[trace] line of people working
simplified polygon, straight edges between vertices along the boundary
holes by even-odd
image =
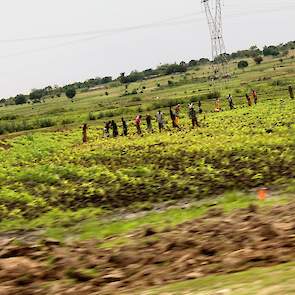
[[[203,113],[202,103],[200,99],[198,102],[198,110],[195,109],[194,103],[188,104],[188,115],[191,121],[192,128],[200,127],[197,115]],[[104,123],[103,133],[103,137],[106,138],[112,137],[115,138],[119,136],[119,130],[118,125],[115,120],[111,120]],[[181,105],[177,104],[174,108],[171,106],[169,111],[172,124],[172,127],[176,129],[180,129],[180,117]],[[160,110],[156,113],[155,117],[158,127],[160,133],[165,129],[166,124],[165,117],[164,113]],[[246,98],[248,106],[252,106],[253,104],[257,104],[258,100],[257,92],[254,90],[252,90],[250,95],[246,93]],[[138,114],[135,118],[134,123],[138,135],[142,135],[142,130],[143,118],[142,114]],[[146,127],[148,132],[154,132],[153,125],[153,116],[148,113],[145,117]],[[128,128],[129,127],[127,122],[123,117],[121,118],[122,136],[128,136],[129,131]],[[215,101],[215,105],[214,112],[222,112],[221,102],[221,98],[217,98]],[[228,104],[230,109],[232,110],[236,108],[231,94],[229,94],[227,98]],[[87,124],[83,124],[83,142],[87,142],[87,130],[88,128]]]

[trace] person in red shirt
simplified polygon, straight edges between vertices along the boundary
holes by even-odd
[[[142,133],[141,128],[142,116],[139,114],[138,114],[135,119],[135,123],[137,131],[137,134],[141,135]]]
[[[251,97],[247,94],[246,95],[247,102],[249,107],[253,106],[252,105]]]
[[[253,99],[255,106],[257,104],[258,100],[256,89],[255,91],[253,88],[252,93]]]

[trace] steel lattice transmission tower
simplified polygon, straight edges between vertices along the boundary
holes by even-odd
[[[226,50],[224,41],[223,37],[222,20],[222,9],[221,0],[200,0],[205,8],[211,39],[212,57],[213,79],[219,79],[228,76],[228,62],[226,56]]]

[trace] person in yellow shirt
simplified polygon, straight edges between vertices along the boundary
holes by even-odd
[[[176,104],[178,105],[175,107],[175,123],[178,128],[179,128],[180,120],[180,108],[181,108],[180,104]]]
[[[220,112],[221,110],[221,102],[220,98],[217,98],[215,102],[215,112]]]

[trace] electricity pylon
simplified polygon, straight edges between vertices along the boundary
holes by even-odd
[[[201,0],[202,4],[204,5],[208,23],[210,34],[211,39],[212,59],[212,77],[214,80],[223,78],[228,76],[228,61],[226,57],[226,50],[224,41],[223,37],[222,20],[222,11],[221,0]]]

